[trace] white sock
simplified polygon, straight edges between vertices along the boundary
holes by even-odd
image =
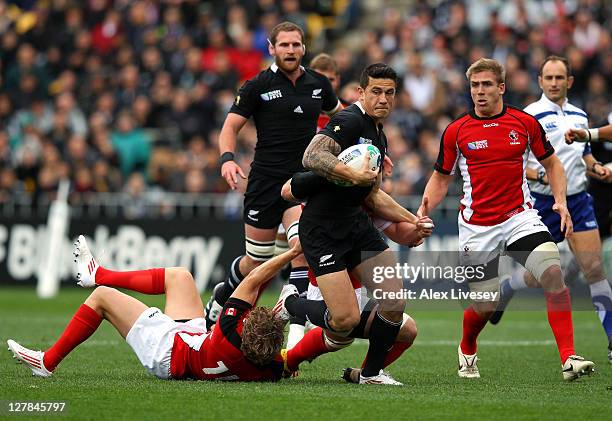
[[[509,283],[510,286],[514,291],[527,288],[527,286],[525,282],[524,277],[526,270],[523,266],[518,266],[512,273]]]
[[[287,350],[291,349],[303,338],[305,331],[305,326],[298,324],[290,324],[288,336],[287,341]]]
[[[590,290],[592,298],[598,297],[606,297],[608,302],[612,302],[612,289],[607,279],[604,279],[600,281],[590,285]],[[601,321],[603,322],[606,315],[606,311],[610,309],[596,307],[596,310]],[[598,302],[602,300],[599,298]]]

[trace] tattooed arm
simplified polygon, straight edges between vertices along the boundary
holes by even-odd
[[[347,166],[337,158],[341,151],[341,146],[333,139],[323,134],[316,134],[312,140],[306,150],[302,162],[305,168],[311,170],[315,173],[331,181],[348,181],[357,185],[365,185],[372,184],[375,180],[378,173],[368,169],[369,156],[367,156],[363,167],[359,170],[355,170]]]

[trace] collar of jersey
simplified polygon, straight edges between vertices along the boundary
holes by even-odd
[[[502,110],[499,114],[487,117],[481,117],[479,116],[475,113],[475,109],[472,109],[469,114],[473,118],[477,120],[489,120],[496,119],[502,116],[506,113],[506,105],[504,102]]]
[[[277,73],[278,69],[279,69],[275,62],[270,66],[270,70],[274,72],[275,73]],[[305,71],[305,68],[301,65],[300,64],[300,69],[303,71]]]
[[[379,134],[383,129],[383,125],[380,121],[377,125],[375,122],[373,118],[368,114],[366,112],[364,108],[362,103],[360,101],[356,101],[354,104],[361,110],[362,114],[369,118],[375,125]]]
[[[356,101],[355,103],[364,115],[365,113],[366,115],[366,112],[361,102],[360,101]]]
[[[549,105],[554,108],[555,112],[557,110],[562,110],[560,111],[566,110],[569,103],[567,97],[565,98],[562,106],[561,107],[546,97],[544,93],[543,92],[540,101]]]

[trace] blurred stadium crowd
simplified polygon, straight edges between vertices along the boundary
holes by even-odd
[[[592,126],[603,124],[612,110],[612,2],[604,0],[422,0],[418,1],[296,0],[199,1],[125,0],[60,0],[0,1],[0,204],[25,195],[35,201],[54,193],[61,177],[72,180],[72,200],[77,202],[96,192],[126,192],[135,198],[146,192],[225,193],[228,187],[219,176],[217,135],[238,86],[270,64],[267,48],[267,33],[276,23],[288,19],[306,28],[308,52],[305,62],[322,50],[336,58],[343,87],[358,79],[359,72],[368,62],[390,62],[402,77],[396,108],[385,127],[395,168],[391,190],[396,195],[420,194],[436,157],[442,129],[471,105],[464,73],[468,64],[485,55],[503,62],[508,72],[506,101],[520,108],[540,97],[537,76],[540,63],[549,53],[568,56],[576,79],[569,100],[588,112]],[[248,168],[255,142],[255,128],[247,126],[240,133],[238,155],[242,168]]]

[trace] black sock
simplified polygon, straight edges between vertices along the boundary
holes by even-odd
[[[316,325],[325,329],[329,329],[327,322],[327,306],[323,300],[309,300],[295,296],[289,296],[285,301],[285,306],[289,312],[293,317],[298,317],[307,320]]]
[[[401,327],[401,322],[391,322],[385,319],[377,312],[372,322],[369,333],[369,346],[367,356],[367,360],[361,372],[362,376],[367,377],[378,375],[383,366],[385,358],[389,350],[393,345]]]
[[[213,324],[217,321],[219,314],[218,314],[220,310],[218,306],[223,307],[233,292],[244,278],[239,269],[239,263],[243,256],[239,256],[231,263],[228,277],[222,284],[215,286],[212,296],[207,303],[205,308],[206,318],[209,324]]]
[[[289,279],[289,283],[295,285],[301,297],[305,298],[308,288],[309,281],[308,276],[308,266],[298,267],[292,268]],[[290,320],[290,324],[298,324],[304,326],[306,321],[305,318],[297,316],[292,316]]]

